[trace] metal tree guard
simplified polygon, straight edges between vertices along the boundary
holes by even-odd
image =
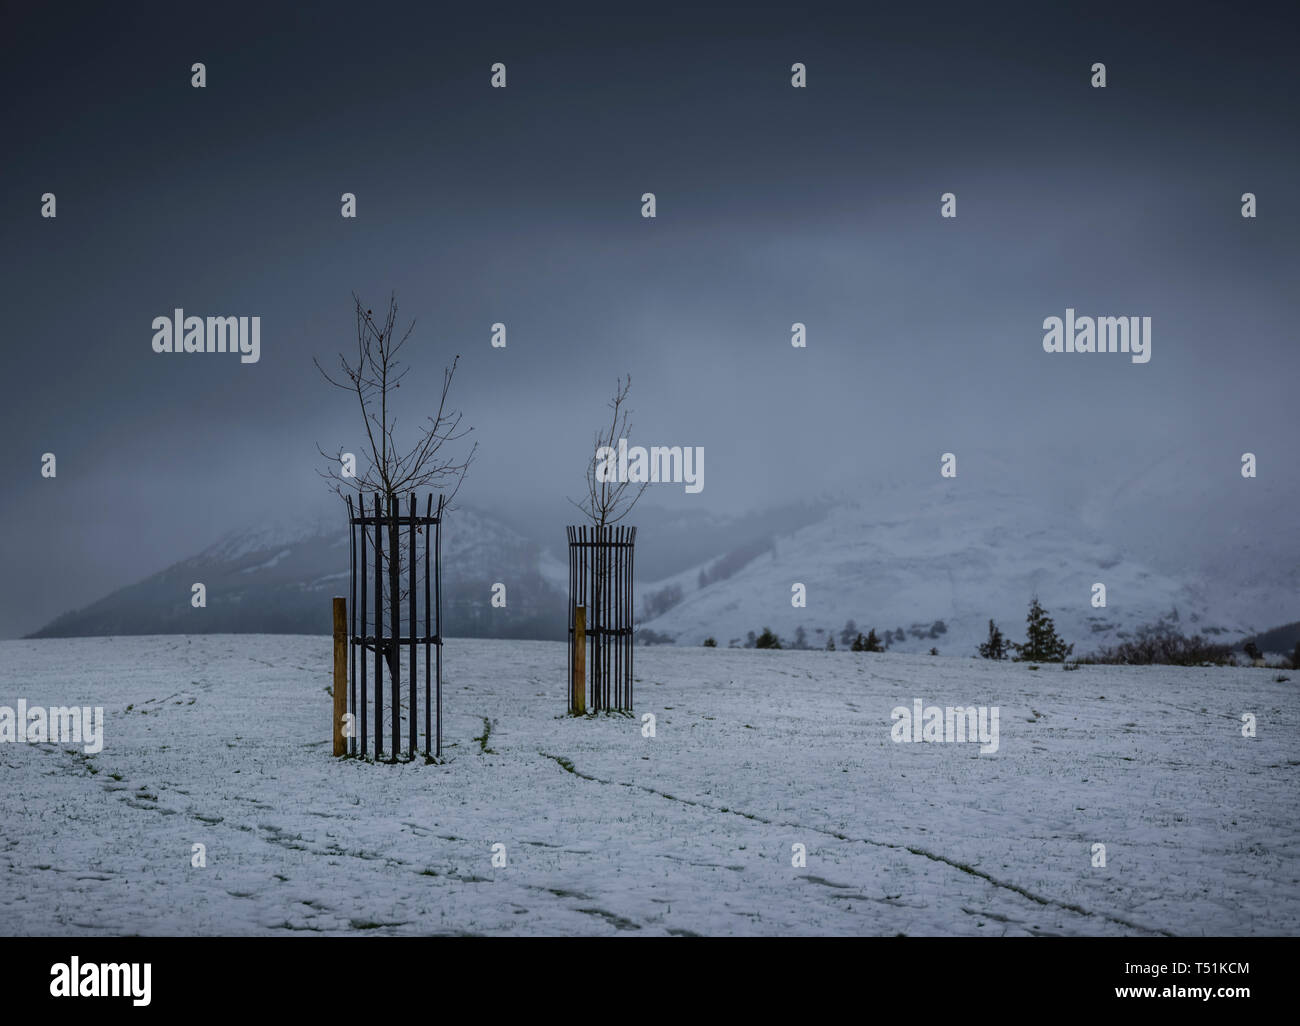
[[[424,652],[424,753],[427,758],[441,758],[442,680],[441,582],[441,524],[445,499],[440,494],[436,514],[429,494],[424,517],[416,515],[416,497],[409,495],[409,514],[402,516],[400,498],[390,500],[385,511],[379,494],[375,494],[373,510],[367,512],[364,495],[359,498],[359,510],[347,496],[351,547],[351,615],[350,628],[351,672],[349,700],[354,728],[349,745],[350,754],[367,757],[371,705],[373,700],[373,753],[376,760],[384,755],[383,723],[384,711],[383,667],[388,660],[391,680],[391,755],[395,762],[401,751],[401,649],[409,645],[409,699],[407,705],[407,757],[415,758],[419,732],[417,691],[418,645]],[[385,583],[390,568],[384,556],[385,535],[395,528],[398,546],[387,558],[398,560],[400,581],[403,528],[406,533],[407,633],[403,636],[400,621],[401,597],[385,596]],[[417,535],[423,535],[423,633],[417,636]],[[373,692],[368,692],[367,652],[374,652]],[[385,632],[385,599],[398,610]],[[373,556],[373,592],[368,592],[368,565]]]
[[[589,527],[584,525],[567,527],[569,550],[568,652],[569,666],[569,711],[578,712],[573,675],[575,621],[575,607],[585,607],[588,685],[586,689],[589,707],[594,711],[633,711],[634,602],[633,597],[635,527]]]

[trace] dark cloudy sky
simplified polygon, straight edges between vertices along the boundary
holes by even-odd
[[[5,396],[0,414],[0,637],[17,635],[202,548],[225,530],[320,498],[316,445],[359,449],[353,408],[321,382],[310,362],[352,344],[351,291],[377,306],[395,289],[403,315],[417,319],[406,399],[413,419],[452,354],[463,356],[455,394],[481,448],[463,503],[554,519],[558,535],[615,375],[631,372],[638,439],[706,447],[706,488],[698,497],[660,490],[655,501],[734,514],[878,480],[933,479],[941,451],[988,452],[1065,474],[1076,457],[1121,479],[1180,445],[1216,464],[1252,449],[1279,479],[1300,479],[1297,455],[1297,30],[1284,5],[1199,4],[1137,13],[1131,5],[979,4],[819,7],[568,5],[221,5],[5,5],[2,191]],[[1041,321],[1070,306],[1090,315],[1151,315],[1153,360],[1044,354]],[[261,316],[262,360],[152,353],[150,321],[180,306],[190,314]],[[939,218],[939,195],[957,193],[958,219]],[[808,349],[790,348],[791,322],[808,324]],[[341,193],[357,194],[359,219],[340,218]],[[1259,196],[1259,218],[1240,218],[1240,195]],[[808,65],[808,89],[790,88],[792,62]],[[58,479],[39,477],[44,451],[58,454]],[[508,65],[508,88],[488,87],[494,61]],[[1088,86],[1093,61],[1107,64],[1108,88]],[[658,195],[657,220],[639,217],[644,191]],[[490,348],[489,327],[507,323],[508,348]],[[57,220],[39,217],[43,192],[57,194]],[[207,89],[190,88],[192,62],[207,64]]]

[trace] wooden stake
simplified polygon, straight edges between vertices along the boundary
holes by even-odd
[[[585,660],[585,631],[586,611],[584,606],[576,606],[575,615],[573,666],[574,713],[578,715],[585,715],[585,677],[586,673]]]
[[[343,728],[345,717],[347,713],[348,652],[346,618],[346,600],[342,597],[333,597],[333,755],[337,757],[346,754],[346,741]]]

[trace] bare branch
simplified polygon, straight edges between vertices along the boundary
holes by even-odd
[[[597,527],[612,526],[629,515],[649,483],[632,481],[601,479],[600,468],[605,461],[600,454],[602,449],[616,450],[619,439],[628,439],[631,428],[627,404],[631,381],[630,375],[625,379],[617,379],[613,397],[608,404],[611,414],[607,432],[596,431],[592,457],[586,468],[587,495],[584,502],[568,499]]]

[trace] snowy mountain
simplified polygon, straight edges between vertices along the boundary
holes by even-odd
[[[844,498],[722,517],[702,511],[678,515],[646,505],[627,522],[637,525],[638,615],[644,640],[696,645],[712,635],[723,648],[769,625],[788,645],[802,627],[808,647],[822,648],[852,620],[863,633],[871,628],[896,651],[970,657],[994,618],[1010,640],[1023,640],[1027,603],[1036,593],[1078,656],[1118,642],[1156,621],[1229,644],[1300,618],[1300,521],[1276,515],[1296,503],[1281,475],[1254,481],[1215,478],[1228,459],[1190,445],[1125,478],[1108,478],[1109,463],[1071,465],[1069,478],[1054,491],[1035,486],[1034,473],[1005,456],[968,457],[959,479],[869,485]],[[326,633],[330,598],[348,587],[348,539],[342,515],[332,507],[313,519],[235,531],[193,557],[47,625],[33,637],[197,632]],[[444,529],[444,606],[447,635],[560,640],[565,635],[566,556],[560,518],[522,516],[517,528],[470,508],[449,513]],[[208,608],[192,610],[189,587],[198,580],[207,585]],[[494,582],[507,585],[506,608],[489,605]],[[790,604],[795,583],[806,586],[806,608]],[[1106,585],[1105,607],[1093,607],[1094,584]]]
[[[188,633],[329,633],[331,596],[346,594],[349,586],[349,543],[345,515],[336,508],[299,521],[267,523],[229,533],[197,555],[57,619],[30,636],[47,637]],[[554,638],[564,630],[563,594],[551,583],[556,573],[537,545],[501,523],[470,509],[458,509],[445,516],[443,531],[443,606],[447,636]],[[492,585],[498,581],[507,583],[506,608],[490,607]],[[205,584],[207,605],[202,610],[191,607],[191,585],[197,581]]]
[[[973,656],[993,617],[1009,639],[1022,641],[1029,598],[1036,593],[1077,655],[1119,642],[1143,625],[1163,621],[1186,634],[1199,633],[1226,643],[1295,618],[1300,611],[1295,560],[1273,558],[1273,572],[1256,571],[1251,553],[1233,553],[1225,544],[1198,562],[1172,544],[1148,545],[1160,526],[1141,537],[1114,527],[1135,501],[1132,489],[1122,490],[1105,517],[1098,502],[1084,509],[1064,499],[1052,509],[1029,505],[1011,489],[981,488],[952,481],[910,494],[882,488],[868,500],[838,504],[820,521],[640,588],[642,627],[679,644],[697,645],[710,635],[722,646],[744,644],[748,633],[770,626],[788,645],[802,627],[808,646],[822,649],[833,634],[837,647],[847,619],[863,631],[891,632],[893,650]],[[794,584],[806,586],[807,608],[792,606]],[[1093,585],[1106,585],[1106,607],[1093,607]],[[1256,549],[1264,543],[1244,529]]]

